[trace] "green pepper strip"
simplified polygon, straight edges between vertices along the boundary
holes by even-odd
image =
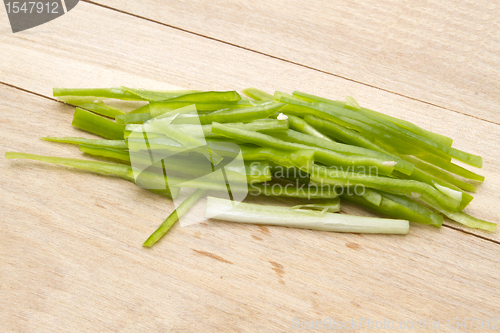
[[[214,102],[210,103],[181,101],[175,101],[153,102],[150,103],[150,112],[153,117],[157,117],[167,112],[171,111],[191,105],[195,105],[198,112],[210,112],[217,111],[223,109],[230,109],[249,108],[255,105],[248,101],[241,101],[241,100],[237,102]]]
[[[307,115],[303,119],[322,132],[324,132],[343,142],[354,145],[377,151],[387,154],[392,155],[391,153],[370,140],[365,138],[357,132],[353,131],[334,123],[315,116]],[[449,171],[466,178],[482,181],[485,178],[470,171],[452,163],[448,160],[441,159],[432,155],[421,156],[420,159]],[[406,155],[398,154],[399,157],[405,159]]]
[[[357,146],[376,151],[392,156],[395,156],[392,153],[373,142],[373,141],[366,138],[360,134],[354,131],[330,121],[324,119],[313,115],[304,115],[304,120],[312,126],[318,130],[323,133],[327,133],[335,139],[348,144]]]
[[[115,117],[115,119],[116,123],[124,125],[127,124],[142,124],[146,121],[147,121],[153,118],[149,112],[148,113],[144,112],[145,113],[131,113],[123,115],[119,115]]]
[[[63,143],[74,144],[82,144],[106,148],[125,149],[129,148],[124,140],[113,140],[95,139],[91,139],[76,137],[42,137],[41,139],[48,141]]]
[[[241,151],[244,161],[266,160],[278,165],[289,168],[294,167],[305,170],[309,168],[314,161],[314,150],[306,149],[299,150],[291,152],[273,148],[263,147],[254,147],[240,146]]]
[[[243,88],[243,93],[249,97],[255,100],[260,101],[264,101],[273,100],[273,95],[267,93],[263,91],[256,88],[245,88],[244,90]]]
[[[271,180],[270,166],[268,161],[245,162],[244,168],[233,166],[225,166],[225,171],[228,178],[238,182],[246,182],[250,183],[257,182],[265,182]],[[175,160],[169,159],[163,166],[166,170],[180,173],[187,177],[192,176],[205,176],[204,179],[208,181],[215,181],[220,179],[215,175],[213,180],[205,171],[194,165],[195,161],[191,159],[183,159],[175,158]],[[85,145],[79,145],[80,151],[91,155],[114,159],[130,163],[130,157],[129,152],[121,150],[97,147]],[[146,154],[141,164],[140,154],[134,157],[134,165],[140,164],[147,166],[151,164],[150,156]]]
[[[68,104],[82,108],[93,112],[107,117],[114,118],[120,115],[124,115],[125,113],[124,111],[117,108],[112,107],[105,104],[101,101],[94,98],[86,97],[62,97],[58,99],[58,100]]]
[[[242,122],[247,123],[255,120],[269,117],[283,108],[286,104],[270,102],[265,104],[247,108],[230,110],[219,112],[212,114],[203,114],[199,115],[198,119],[200,124],[210,124],[213,122],[222,122],[227,123]],[[178,121],[184,120],[181,116],[175,121],[180,120]],[[188,121],[189,117],[185,120]]]
[[[212,133],[222,135],[234,139],[255,144],[260,146],[269,147],[292,151],[303,149],[311,149],[311,147],[300,144],[287,142],[262,133],[248,131],[213,122],[212,125]],[[366,170],[372,167],[377,168],[377,172],[387,175],[391,174],[393,169],[392,165],[384,164],[386,161],[369,157],[357,156],[348,156],[324,149],[319,148],[315,150],[315,160],[326,165],[337,165],[357,168],[360,167]]]
[[[435,142],[425,143],[416,139],[409,135],[395,131],[383,125],[350,110],[326,104],[318,103],[314,104],[298,101],[281,96],[278,100],[288,103],[282,112],[298,115],[303,115],[310,114],[336,123],[340,125],[356,131],[367,137],[368,139],[376,142],[389,150],[400,153],[409,153],[420,156],[433,155],[451,160],[450,152],[452,148],[445,146],[446,152],[434,146]],[[456,153],[456,158],[462,158],[465,152]],[[474,158],[469,153],[471,160],[467,159],[468,163]],[[346,116],[348,113],[351,117]]]
[[[223,157],[233,157],[238,155],[240,151],[244,161],[254,161],[252,160],[268,161],[286,167],[298,167],[306,170],[313,163],[314,150],[308,149],[302,149],[295,151],[289,151],[266,147],[250,147],[246,145],[239,145],[240,150],[233,149],[233,147],[228,147],[225,142],[221,142],[211,139],[207,139],[207,144],[215,151]],[[155,139],[149,141],[151,149],[154,149],[159,151],[164,150],[168,152],[183,152],[184,150],[182,145],[176,141],[169,139],[162,138],[158,144]],[[92,141],[85,141],[84,144],[92,144]],[[107,147],[104,141],[101,146]],[[225,137],[225,141],[229,139]],[[113,148],[112,145],[108,148]]]
[[[121,88],[58,88],[53,88],[53,97],[74,96],[97,97],[106,98],[110,98],[124,100],[128,100],[143,101],[144,99],[138,96],[127,91],[125,91]]]
[[[376,206],[380,206],[382,199],[382,198],[381,194],[380,194],[374,190],[369,189],[365,188],[364,190],[364,194],[361,195],[365,200]]]
[[[450,184],[461,189],[472,192],[476,192],[477,188],[474,184],[469,183],[457,178],[453,175],[447,172],[440,168],[422,161],[415,157],[410,155],[403,155],[402,158],[412,163],[421,170],[426,172],[431,175],[446,182],[450,185],[443,185],[453,188]]]
[[[99,115],[90,112],[76,107],[72,123],[73,126],[83,130],[100,136],[109,139],[123,139],[123,134],[125,127]]]
[[[104,175],[114,175],[124,179],[135,183],[132,167],[122,164],[101,162],[79,159],[64,158],[58,157],[38,155],[26,153],[10,152],[6,152],[4,156],[8,159],[28,159],[55,164],[67,166],[85,170]],[[173,187],[167,187],[166,190],[150,190],[156,193],[170,198],[175,197],[179,194],[180,189]],[[155,178],[150,175],[145,175],[149,178]],[[161,184],[165,184],[164,180]]]
[[[451,147],[423,136],[401,128],[389,122],[382,123],[372,119],[356,111],[353,111],[336,105],[321,103],[296,102],[285,98],[280,98],[280,101],[290,103],[286,110],[290,108],[294,110],[302,109],[302,112],[312,112],[308,109],[311,109],[323,112],[323,117],[336,122],[340,121],[342,125],[350,127],[367,134],[377,140],[381,140],[387,144],[396,147],[401,145],[400,152],[405,151],[407,146],[442,157],[448,156],[462,161],[476,167],[482,167],[482,157],[468,153]],[[400,140],[395,144],[394,139],[398,139],[403,141],[406,145],[402,145]],[[317,113],[315,114],[321,117],[321,114]]]
[[[269,168],[269,161],[274,161],[274,163],[286,168],[290,168],[294,167],[303,168],[313,163],[313,151],[302,150],[297,152],[284,152],[279,150],[267,148],[254,148],[242,147],[242,153],[245,164],[247,178],[247,182],[263,182],[271,180],[271,171],[277,172]],[[115,159],[130,163],[130,157],[129,152],[123,150],[80,144],[79,147],[80,151],[94,156],[98,156]],[[183,164],[177,168],[173,163],[166,163],[165,167],[167,170],[180,172],[184,174],[190,174],[199,175],[199,170],[195,168],[187,166],[188,162]],[[150,164],[149,154],[144,160],[144,165]],[[241,173],[241,170],[232,170],[231,167],[226,167],[227,172],[235,171]],[[135,162],[138,156],[135,157]]]
[[[225,125],[232,127],[239,128],[250,131],[255,131],[265,133],[271,133],[285,131],[289,129],[287,121],[283,120],[265,119],[271,121],[262,121],[261,119],[248,123],[228,123]],[[211,123],[206,125],[201,125],[203,132],[205,138],[223,138],[225,137],[216,135],[212,131],[212,127]],[[199,126],[197,125],[189,124],[179,125],[176,124],[172,126],[177,126],[184,131],[191,133],[196,136]]]
[[[463,212],[457,212],[449,210],[443,208],[437,209],[439,211],[450,219],[454,221],[464,225],[471,228],[479,229],[491,232],[495,231],[497,224],[479,219],[471,216]]]
[[[288,122],[284,120],[264,119],[260,119],[249,123],[227,123],[227,125],[252,131],[256,131],[266,133],[273,133],[279,131],[285,131],[289,129]],[[191,133],[197,137],[199,131],[200,125],[189,124],[174,124],[171,126],[176,126],[180,129],[188,133]],[[142,137],[142,133],[134,132],[138,127],[140,125],[135,124],[127,126],[124,133],[124,137],[127,138],[136,139]],[[212,133],[212,125],[208,124],[206,125],[201,125],[202,132],[205,138],[223,138],[223,136],[216,135]],[[147,128],[148,138],[157,138],[165,135]],[[262,121],[264,120],[270,120],[268,121]]]
[[[347,155],[360,155],[368,157],[371,157],[387,161],[393,160],[398,163],[394,167],[394,169],[408,175],[411,175],[414,169],[414,165],[396,156],[383,153],[369,149],[351,145],[339,143],[332,141],[325,141],[315,137],[292,130],[285,132],[279,132],[271,134],[273,136],[285,141],[304,144],[307,145],[326,149]]]
[[[189,209],[207,193],[207,190],[197,189],[178,206],[157,229],[156,231],[152,233],[149,237],[143,244],[144,247],[152,247],[158,240],[162,238],[178,219],[184,215]]]
[[[396,125],[404,129],[411,131],[415,133],[446,145],[451,146],[453,142],[453,139],[443,135],[433,132],[424,129],[410,122],[397,118],[375,111],[362,107],[356,110],[359,111],[366,116],[378,121],[385,120],[391,122]],[[346,106],[346,103],[340,101],[336,101],[305,93],[297,91],[293,91],[293,96],[301,99],[308,102],[320,102],[334,105],[343,107]]]
[[[307,123],[307,122],[300,118],[290,114],[287,114],[289,124],[290,128],[296,131],[324,140],[329,142],[333,142],[333,140],[319,132],[313,127]]]
[[[120,87],[125,91],[135,95],[144,100],[151,101],[158,101],[165,100],[177,97],[188,94],[203,92],[196,90],[182,90],[162,91],[139,89],[128,88],[126,87]]]
[[[130,163],[130,159],[129,152],[124,150],[108,148],[94,146],[90,145],[80,144],[78,149],[82,152],[90,155],[103,157],[128,162]]]
[[[429,224],[438,227],[442,226],[443,217],[433,212],[427,208],[403,196],[395,196],[383,194],[382,199],[379,205],[371,203],[361,196],[353,194],[349,195],[344,193],[341,198],[367,208],[375,212],[383,214],[393,218],[409,220],[410,221],[425,224]]]
[[[73,167],[101,174],[107,175],[111,174],[130,181],[134,182],[133,171],[131,167],[123,164],[110,163],[77,159],[73,159],[14,152],[6,152],[5,157],[9,159],[30,159],[45,162]],[[249,185],[231,186],[232,193],[248,193],[252,195],[278,196],[314,199],[325,199],[338,197],[336,191],[332,190],[330,186],[324,188],[315,186],[284,186],[262,185],[253,183]],[[179,190],[177,184],[183,187],[198,188],[208,190],[228,192],[226,184],[216,183],[186,179],[174,177],[168,177],[168,190],[150,190],[169,197],[178,195]],[[141,181],[154,187],[156,185],[165,186],[165,177],[155,173],[141,172]]]
[[[485,177],[483,176],[470,171],[460,166],[450,162],[445,162],[439,163],[439,161],[425,161],[424,159],[424,161],[449,172],[460,176],[464,178],[477,181],[482,182],[484,181]],[[404,158],[403,154],[401,157]]]
[[[260,132],[267,133],[271,133],[283,131],[287,131],[289,129],[289,125],[288,121],[284,120],[268,119],[259,119],[254,121],[246,123],[227,123],[228,126],[230,126],[247,130]],[[203,125],[206,126],[210,126],[211,131],[211,125]]]
[[[434,185],[433,181],[442,186],[444,186],[460,192],[462,193],[462,197],[461,206],[465,207],[472,201],[474,197],[468,193],[462,191],[461,189],[450,183],[432,175],[427,172],[422,170],[416,167],[411,176],[409,176],[396,172],[393,173],[400,178],[405,179],[411,179],[426,183],[430,185]]]
[[[187,102],[209,103],[220,102],[238,102],[242,97],[235,91],[208,91],[206,92],[200,92],[188,94],[184,94],[180,96],[168,99],[169,102],[174,102],[178,101]]]
[[[311,180],[321,184],[352,186],[361,185],[370,188],[384,191],[395,194],[402,194],[410,196],[415,195],[412,193],[419,193],[424,201],[432,207],[440,207],[455,211],[462,210],[463,208],[460,202],[445,195],[432,186],[415,180],[407,180],[388,178],[350,172],[339,171],[335,169],[317,166],[313,166],[311,176]]]

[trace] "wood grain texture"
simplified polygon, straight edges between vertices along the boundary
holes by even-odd
[[[483,184],[466,211],[479,218],[495,222],[499,220],[494,208],[499,199],[500,183],[497,144],[500,140],[500,126],[370,87],[237,48],[89,4],[81,3],[78,10],[51,22],[46,31],[0,35],[0,42],[3,54],[0,70],[9,79],[9,83],[48,97],[52,95],[52,87],[104,87],[120,85],[160,89],[175,86],[191,89],[242,89],[249,86],[256,86],[268,91],[281,90],[286,91],[299,90],[340,99],[347,95],[354,96],[361,105],[409,120],[427,129],[453,137],[455,141],[454,147],[484,156],[484,167],[478,171],[487,177],[487,181]],[[500,240],[500,232],[490,233],[465,229],[491,239]],[[458,224],[449,223],[460,228]]]
[[[323,318],[407,321],[441,319],[441,329],[446,332],[445,319],[472,317],[487,319],[499,316],[498,244],[445,227],[438,229],[413,224],[409,236],[339,234],[208,221],[185,228],[175,226],[166,238],[150,251],[139,246],[173,208],[172,203],[122,180],[31,161],[13,161],[0,158],[0,209],[2,216],[0,227],[0,331],[15,332],[277,332],[293,331],[293,319],[318,320]],[[488,178],[468,210],[476,216],[499,223],[496,211],[500,186],[497,147],[500,137],[500,129],[497,125],[343,79],[92,5],[80,2],[69,14],[33,30],[12,34],[6,21],[0,21],[0,80],[41,96],[0,85],[0,156],[12,150],[71,157],[82,156],[75,147],[41,141],[40,136],[91,136],[70,127],[72,109],[49,99],[52,87],[84,87],[124,85],[155,88],[241,89],[248,86],[257,86],[269,91],[298,89],[337,98],[352,94],[364,105],[414,122],[429,129],[454,137],[456,147],[483,155],[485,164],[481,172]],[[342,209],[347,213],[370,215],[347,203]],[[199,205],[191,212],[196,216],[203,214],[203,206]],[[500,234],[477,234],[498,241]],[[0,5],[0,17],[6,13]]]
[[[498,2],[484,0],[478,1],[448,1],[428,0],[419,2],[386,0],[284,1],[236,1],[226,0],[212,1],[194,0],[174,1],[148,0],[144,1],[92,0],[98,3],[189,31],[277,57],[359,82],[498,123],[500,119],[498,112],[500,84],[498,78],[500,74],[500,27],[497,19],[500,15],[500,6]]]
[[[136,332],[148,330],[158,332],[286,332],[293,330],[293,319],[305,320],[367,318],[373,320],[407,321],[471,317],[490,318],[498,316],[498,245],[452,229],[413,225],[408,236],[338,234],[285,228],[234,224],[211,221],[183,228],[177,226],[152,250],[141,248],[141,243],[168,213],[173,204],[125,181],[31,161],[15,161],[2,159],[0,163],[2,200],[0,206],[3,216],[0,233],[1,280],[0,321],[4,332]],[[41,141],[42,135],[89,136],[70,126],[72,107],[0,85],[2,100],[2,130],[0,134],[0,155],[13,149],[59,156],[77,157],[81,154],[72,146]],[[349,213],[368,215],[346,204],[342,209]],[[196,206],[194,215],[203,214],[202,207]]]

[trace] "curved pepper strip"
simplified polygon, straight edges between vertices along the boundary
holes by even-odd
[[[353,194],[351,195],[343,194],[340,198],[367,208],[377,213],[380,213],[389,216],[393,218],[409,220],[410,221],[425,224],[429,224],[438,227],[442,226],[443,217],[435,213],[423,206],[407,198],[400,196],[392,196],[382,194],[382,199],[379,205],[376,205],[368,201],[361,196]]]
[[[321,184],[350,186],[361,185],[370,188],[384,191],[395,194],[403,194],[411,197],[415,193],[421,194],[421,199],[433,207],[438,207],[447,209],[453,211],[458,211],[463,209],[460,202],[445,195],[432,186],[415,180],[406,180],[375,176],[350,172],[345,172],[314,165],[311,174],[311,180]]]
[[[397,118],[375,111],[361,107],[356,110],[364,115],[378,121],[384,120],[386,121],[394,124],[401,128],[415,133],[446,145],[451,146],[453,142],[453,139],[437,133],[426,130],[410,122]],[[334,105],[342,107],[347,107],[346,102],[332,100],[298,91],[294,91],[293,96],[307,102],[320,102]]]
[[[213,122],[211,131],[215,134],[222,135],[234,139],[255,144],[264,147],[269,147],[292,151],[303,149],[311,149],[311,147],[305,145],[287,142],[262,133],[248,131]],[[391,162],[368,157],[356,156],[348,156],[324,149],[318,148],[315,151],[315,161],[329,165],[335,165],[365,169],[376,168],[379,173],[387,175],[391,175],[394,166],[385,162]]]

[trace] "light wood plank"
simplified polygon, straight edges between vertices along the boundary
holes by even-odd
[[[241,89],[248,86],[256,86],[271,92],[275,90],[291,91],[300,90],[341,99],[347,95],[355,96],[362,105],[412,121],[428,129],[453,137],[457,148],[476,153],[484,157],[484,167],[479,171],[488,178],[466,211],[479,218],[495,222],[499,221],[495,208],[499,198],[500,188],[500,174],[497,144],[500,140],[500,126],[446,110],[363,85],[216,42],[86,3],[81,3],[78,10],[42,26],[45,30],[37,30],[0,35],[1,51],[0,74],[9,83],[46,96],[51,96],[52,87],[100,87],[126,85],[137,87],[167,89],[173,86],[201,89]],[[500,240],[500,231],[492,234],[466,229],[489,238]]]
[[[441,318],[442,331],[449,331],[445,325],[446,319],[472,317],[487,319],[498,316],[500,270],[497,263],[498,245],[448,228],[439,229],[415,225],[408,236],[338,234],[274,227],[261,227],[210,221],[184,228],[177,226],[152,250],[143,249],[140,244],[169,212],[172,204],[125,181],[31,161],[15,161],[0,159],[0,206],[3,218],[0,226],[0,264],[2,268],[0,310],[1,329],[10,332],[144,332],[288,332],[293,330],[293,318],[303,320],[368,318],[372,321],[428,321]],[[72,157],[80,157],[77,148],[38,140],[43,135],[90,136],[70,127],[72,109],[68,106],[0,85],[2,100],[2,130],[0,134],[0,154],[13,150]],[[360,210],[346,205],[343,209],[349,213],[364,214]],[[201,207],[196,207],[194,214],[202,214]]]
[[[497,110],[500,103],[498,78],[500,74],[500,27],[497,19],[500,15],[500,5],[493,1],[446,1],[430,0],[417,3],[409,1],[381,0],[293,1],[205,1],[201,0],[175,1],[148,0],[144,1],[95,0],[95,2],[173,26],[287,60],[447,108],[499,123],[500,117]]]

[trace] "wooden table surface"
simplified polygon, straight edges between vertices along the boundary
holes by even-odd
[[[447,220],[441,229],[413,224],[408,236],[340,234],[209,221],[184,228],[177,226],[153,249],[143,249],[141,244],[172,209],[172,203],[122,180],[29,161],[0,160],[0,211],[0,332],[290,332],[299,327],[317,328],[318,321],[328,324],[332,320],[365,323],[360,331],[392,331],[389,326],[373,327],[379,322],[408,323],[422,322],[431,331],[431,320],[440,320],[441,331],[455,331],[447,323],[476,317],[494,324],[500,317],[500,234],[471,230]],[[500,177],[498,146],[500,139],[500,26],[500,7],[496,1],[430,1],[416,2],[391,0],[279,1],[136,1],[100,0],[80,2],[71,12],[44,25],[15,34],[11,32],[4,7],[0,5],[0,153],[19,151],[70,157],[82,156],[75,147],[38,140],[42,136],[93,136],[70,127],[73,109],[53,100],[52,87],[91,87],[126,86],[150,88],[237,89],[254,86],[270,92],[299,90],[339,99],[351,94],[364,106],[412,121],[429,129],[455,138],[454,146],[484,156],[484,166],[479,172],[487,177],[466,212],[498,224]],[[478,322],[469,321],[460,331],[479,331]],[[371,215],[355,207],[344,205],[347,213]],[[194,214],[204,214],[199,206]]]

